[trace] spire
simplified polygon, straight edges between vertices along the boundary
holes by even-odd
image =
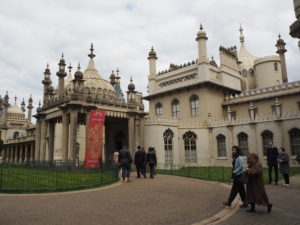
[[[243,34],[243,28],[241,24],[240,25],[240,30],[239,28],[240,34],[240,41],[242,45],[244,44],[245,40],[245,38]]]
[[[93,47],[93,43],[91,43],[91,46],[90,51],[92,52],[88,55],[92,60],[95,56],[94,52],[93,54],[94,48]]]
[[[68,67],[69,71],[69,74],[71,74],[71,71],[73,67],[72,68],[71,64],[70,62]]]
[[[17,95],[15,95],[14,100],[15,98],[15,104],[17,101]]]
[[[26,111],[25,106],[25,102],[24,97],[21,104],[21,109],[24,113]]]
[[[200,30],[203,30],[203,27],[201,23],[200,26]]]

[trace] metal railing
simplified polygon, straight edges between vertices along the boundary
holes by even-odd
[[[24,164],[12,164],[4,163],[0,164],[0,192],[22,193],[49,192],[63,191],[83,189],[91,188],[109,184],[119,180],[118,173],[118,167],[114,165],[103,165],[99,168],[91,169],[84,168],[83,162],[78,163],[70,162],[56,162],[28,162]]]
[[[231,182],[232,171],[232,167],[223,167],[205,166],[207,167],[196,166],[184,164],[158,164],[156,168],[156,173],[159,174],[172,175],[192,178],[208,180],[214,181],[225,182]],[[290,170],[290,176],[297,175],[295,174],[300,174],[300,167],[291,167]],[[268,168],[264,168],[263,177],[264,175],[264,182],[267,183],[268,181]],[[279,180],[283,179],[282,175],[279,171]],[[274,170],[273,172],[273,177],[274,175]]]

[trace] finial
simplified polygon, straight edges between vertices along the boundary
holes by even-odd
[[[70,74],[71,72],[71,71],[73,67],[72,68],[71,63],[69,63],[69,68],[68,66],[69,72]]]
[[[46,68],[49,69],[49,64],[48,62]]]
[[[151,48],[151,51],[154,51],[153,45]]]
[[[90,51],[92,52],[88,55],[92,60],[95,56],[94,52],[93,54],[94,48],[93,47],[93,43],[91,43],[91,46]]]
[[[200,26],[200,30],[203,30],[203,27],[201,23]]]
[[[212,55],[211,59],[214,60],[214,57]]]
[[[240,25],[240,30],[239,28],[240,34],[240,41],[242,45],[245,41],[245,38],[243,34],[243,28],[241,24]]]
[[[17,100],[17,95],[15,95],[15,98],[14,96],[15,99],[15,103]]]
[[[78,68],[77,66],[78,71],[81,69],[80,64],[79,62],[78,64]]]
[[[64,53],[62,53],[62,60],[64,57]]]
[[[131,84],[133,82],[132,77],[131,75],[130,80]]]
[[[39,102],[38,106],[41,107],[41,100],[39,100]]]
[[[279,33],[278,38],[279,39],[281,39],[281,35]]]
[[[120,73],[118,66],[116,70],[117,75],[119,75],[119,71]]]

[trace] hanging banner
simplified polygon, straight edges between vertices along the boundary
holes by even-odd
[[[105,111],[99,110],[92,110],[90,113],[89,127],[87,137],[86,149],[85,160],[85,168],[99,168],[102,159],[103,137],[104,128],[105,116]]]

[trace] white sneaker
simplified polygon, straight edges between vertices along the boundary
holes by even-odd
[[[287,187],[289,187],[289,184],[284,185]]]
[[[284,183],[283,186],[287,186],[288,185]]]

